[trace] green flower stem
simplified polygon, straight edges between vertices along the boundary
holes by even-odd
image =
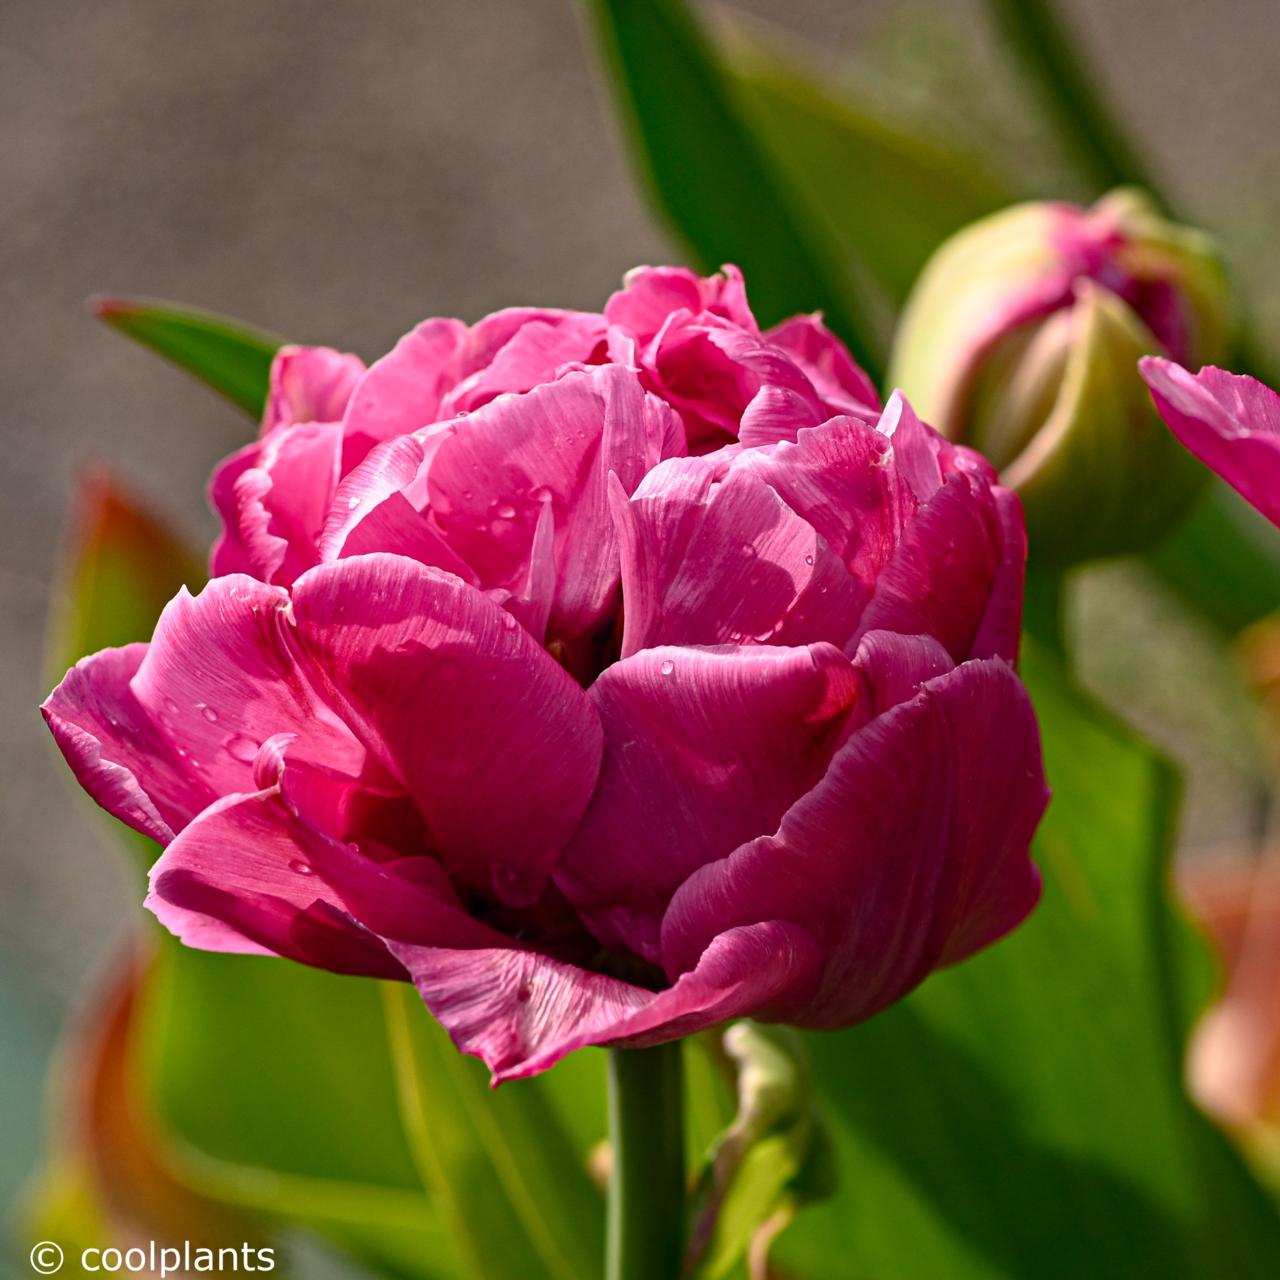
[[[683,1248],[685,1183],[682,1060],[682,1043],[677,1041],[645,1049],[609,1051],[609,1121],[613,1158],[609,1190],[605,1280],[678,1280]]]

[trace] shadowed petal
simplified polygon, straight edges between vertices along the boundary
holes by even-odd
[[[858,680],[852,665],[834,646],[821,644],[795,649],[767,646],[708,649],[661,648],[646,650],[609,667],[588,691],[604,725],[605,743],[599,782],[581,825],[558,867],[555,881],[603,943],[627,945],[653,963],[659,961],[658,928],[670,896],[693,871],[756,835],[773,831],[790,805],[823,775],[840,728],[857,695]]]
[[[774,921],[728,932],[712,942],[693,969],[667,990],[655,992],[529,951],[493,949],[455,950],[390,945],[405,966],[431,1012],[446,1027],[458,1048],[481,1058],[492,1071],[495,1083],[529,1076],[545,1070],[571,1051],[592,1044],[650,1045],[684,1036],[729,1019],[748,1015],[768,1018],[774,1010],[806,999],[816,983],[820,960],[813,939],[796,926]]]
[[[455,577],[398,556],[379,554],[352,558],[312,570],[296,583],[292,597],[297,643],[327,687],[328,695],[372,752],[415,798],[440,861],[479,882],[490,882],[500,898],[519,906],[533,900],[587,804],[599,766],[601,735],[598,719],[583,690],[496,604]]]

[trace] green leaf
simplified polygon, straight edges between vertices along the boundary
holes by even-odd
[[[1270,1277],[1280,1253],[1280,1216],[1233,1149],[1187,1098],[1181,1079],[1186,1027],[1209,982],[1205,950],[1170,899],[1167,858],[1177,784],[1169,768],[1132,735],[1086,704],[1047,654],[1030,645],[1023,668],[1041,719],[1054,800],[1036,844],[1046,886],[1043,902],[1024,927],[980,956],[932,979],[912,997],[859,1029],[807,1037],[823,1106],[838,1138],[840,1198],[806,1212],[779,1242],[782,1259],[811,1280],[905,1274],[946,1276],[951,1280],[1034,1275],[1039,1280],[1230,1276],[1235,1280]]]
[[[457,1051],[411,987],[387,984],[384,989],[386,1016],[404,1116],[424,1182],[441,1205],[472,1275],[482,1280],[588,1280],[602,1271],[604,1201],[587,1176],[584,1155],[559,1119],[539,1080],[513,1082],[491,1091],[482,1065]]]
[[[422,1188],[400,1119],[378,985],[368,980],[341,977],[272,958],[232,956],[190,950],[165,936],[140,1031],[146,1087],[186,1181],[209,1197],[312,1228],[388,1274],[422,1280],[444,1280],[458,1274],[453,1248],[438,1212]]]
[[[1173,535],[1147,555],[1147,562],[1160,578],[1177,593],[1187,607],[1227,638],[1280,608],[1280,533],[1225,485],[1215,481],[1209,494]]]
[[[281,338],[220,315],[161,301],[131,298],[103,297],[90,302],[95,315],[127,336],[167,358],[253,416],[261,417],[267,393],[269,369],[276,352],[285,342]]]
[[[790,189],[804,204],[806,218],[821,222],[865,275],[877,281],[894,304],[901,304],[928,257],[941,242],[963,226],[1010,203],[1015,197],[1009,188],[987,172],[982,161],[882,119],[869,105],[823,82],[812,68],[796,66],[741,30],[727,44],[722,57],[749,122]]]
[[[826,226],[808,216],[741,113],[703,32],[681,0],[586,0],[606,63],[606,82],[617,97],[631,146],[654,204],[704,271],[734,261],[746,272],[753,307],[762,323],[771,324],[794,312],[819,309],[874,377],[882,366],[883,353],[843,255]]]

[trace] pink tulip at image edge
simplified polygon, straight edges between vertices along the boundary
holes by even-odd
[[[1040,879],[1027,851],[1047,800],[1035,714],[1016,673],[1026,547],[1020,506],[980,456],[925,427],[899,394],[882,409],[869,380],[816,316],[758,329],[736,269],[706,280],[679,268],[639,268],[599,314],[514,308],[479,321],[426,320],[371,366],[329,349],[286,347],[276,358],[260,437],[217,469],[210,493],[223,522],[209,586],[171,601],[150,640],[82,659],[46,701],[43,714],[81,783],[103,807],[163,845],[147,905],[183,941],[206,950],[280,955],[337,972],[410,980],[462,1050],[482,1057],[498,1080],[535,1074],[583,1044],[650,1045],[741,1015],[829,1029],[858,1023],[1015,927],[1037,902]]]

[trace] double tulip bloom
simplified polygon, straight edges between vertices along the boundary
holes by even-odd
[[[153,871],[149,907],[183,941],[205,949],[278,955],[339,972],[411,980],[461,1049],[482,1056],[498,1080],[534,1074],[583,1044],[655,1044],[740,1015],[827,1028],[857,1023],[1014,927],[1036,902],[1039,881],[1027,849],[1046,800],[1034,714],[1015,673],[1025,549],[1019,505],[976,453],[941,439],[896,394],[885,407],[846,351],[815,317],[759,331],[735,270],[706,280],[679,269],[640,269],[598,314],[509,309],[472,325],[429,319],[372,366],[328,349],[286,348],[276,359],[261,437],[218,469],[211,490],[224,524],[207,587],[170,603],[150,640],[82,660],[45,702],[46,719],[79,780],[102,806],[166,847]]]

